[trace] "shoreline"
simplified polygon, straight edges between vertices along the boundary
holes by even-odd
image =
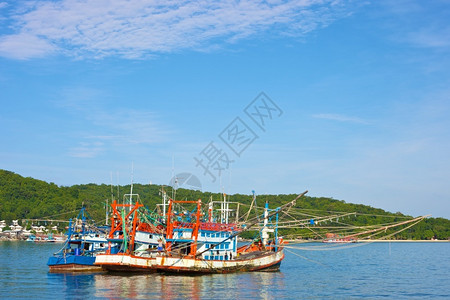
[[[403,243],[412,243],[416,242],[421,243],[446,243],[450,242],[450,240],[357,240],[356,243],[370,243],[374,242],[379,243],[393,242],[398,243],[396,242]],[[318,241],[302,240],[285,240],[289,243],[293,242],[296,243],[320,243],[323,241],[317,240]],[[342,243],[345,244],[351,244],[351,242],[347,243]]]
[[[406,242],[417,242],[424,243],[422,242],[438,243],[442,243],[442,242],[446,243],[450,242],[450,240],[359,240],[356,242],[360,243],[369,242]]]

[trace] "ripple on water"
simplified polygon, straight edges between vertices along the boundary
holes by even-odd
[[[300,298],[304,299],[417,298],[449,298],[450,294],[447,286],[450,275],[450,243],[392,243],[389,250],[389,244],[374,244],[342,250],[330,251],[296,251],[306,259],[287,253],[280,272],[272,273],[261,272],[219,275],[191,276],[169,276],[158,274],[141,274],[129,276],[113,274],[57,274],[49,273],[46,264],[48,257],[62,246],[57,244],[36,244],[24,242],[0,242],[0,299],[17,298],[52,299],[60,298],[81,299],[252,299]]]

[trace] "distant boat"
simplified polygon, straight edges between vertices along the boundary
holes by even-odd
[[[68,272],[91,271],[102,271],[100,267],[94,265],[96,255],[105,252],[108,244],[106,237],[106,231],[102,230],[89,222],[87,218],[88,215],[84,207],[83,207],[77,217],[74,221],[70,220],[67,236],[64,246],[62,249],[49,258],[47,265],[49,266],[50,272]]]
[[[32,241],[38,243],[49,243],[49,242],[53,243],[57,242],[62,243],[65,241],[65,237],[63,236],[54,235],[51,233],[48,235],[30,235],[27,239],[27,241]]]
[[[343,237],[337,234],[331,233],[327,233],[326,236],[326,238],[321,242],[326,243],[335,243],[339,244],[346,243],[356,243],[357,241],[357,239],[352,237]]]
[[[354,239],[338,238],[336,239],[326,239],[321,242],[325,243],[356,243],[357,241],[358,240]]]
[[[34,242],[36,240],[36,236],[33,234],[31,234],[31,236],[30,234],[26,240],[28,242]]]

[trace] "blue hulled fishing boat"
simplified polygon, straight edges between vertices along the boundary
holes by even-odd
[[[68,272],[91,271],[101,271],[99,267],[94,265],[96,255],[105,252],[108,245],[108,242],[106,238],[107,232],[106,228],[97,227],[86,211],[84,207],[83,207],[75,220],[70,219],[66,240],[63,248],[50,257],[47,264],[49,266],[50,272]]]

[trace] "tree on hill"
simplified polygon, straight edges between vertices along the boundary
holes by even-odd
[[[124,194],[129,193],[130,185],[121,186],[114,189],[111,195],[111,186],[103,184],[99,185],[95,184],[74,185],[69,187],[54,184],[28,177],[26,178],[12,172],[0,169],[0,220],[5,220],[9,224],[16,219],[29,219],[48,218],[66,220],[74,217],[82,206],[86,207],[92,217],[102,223],[105,217],[106,202],[111,203],[111,197],[119,202],[123,201]],[[301,201],[297,201],[295,208],[307,210],[316,210],[324,212],[356,212],[360,213],[351,220],[354,225],[364,226],[402,220],[405,216],[399,212],[393,213],[361,204],[354,204],[339,200],[323,197],[302,197]],[[428,218],[415,226],[397,235],[396,238],[403,239],[429,239],[433,238],[446,239],[450,238],[450,220],[439,218]],[[141,202],[152,211],[161,201],[161,194],[162,186],[156,185],[150,185],[134,184],[132,192],[140,195]],[[176,191],[176,199],[202,199],[204,203],[208,202],[211,196],[215,201],[222,200],[222,194],[183,189],[181,188]],[[281,195],[258,195],[257,200],[260,210],[266,201],[270,202],[271,207],[280,206],[294,199],[297,195],[291,194]],[[229,201],[243,203],[242,210],[238,213],[243,214],[253,200],[251,195],[236,194],[227,196]],[[303,229],[282,229],[281,234],[303,234]],[[169,196],[172,192],[170,188],[166,188]],[[117,190],[121,190],[121,194],[117,196]]]

